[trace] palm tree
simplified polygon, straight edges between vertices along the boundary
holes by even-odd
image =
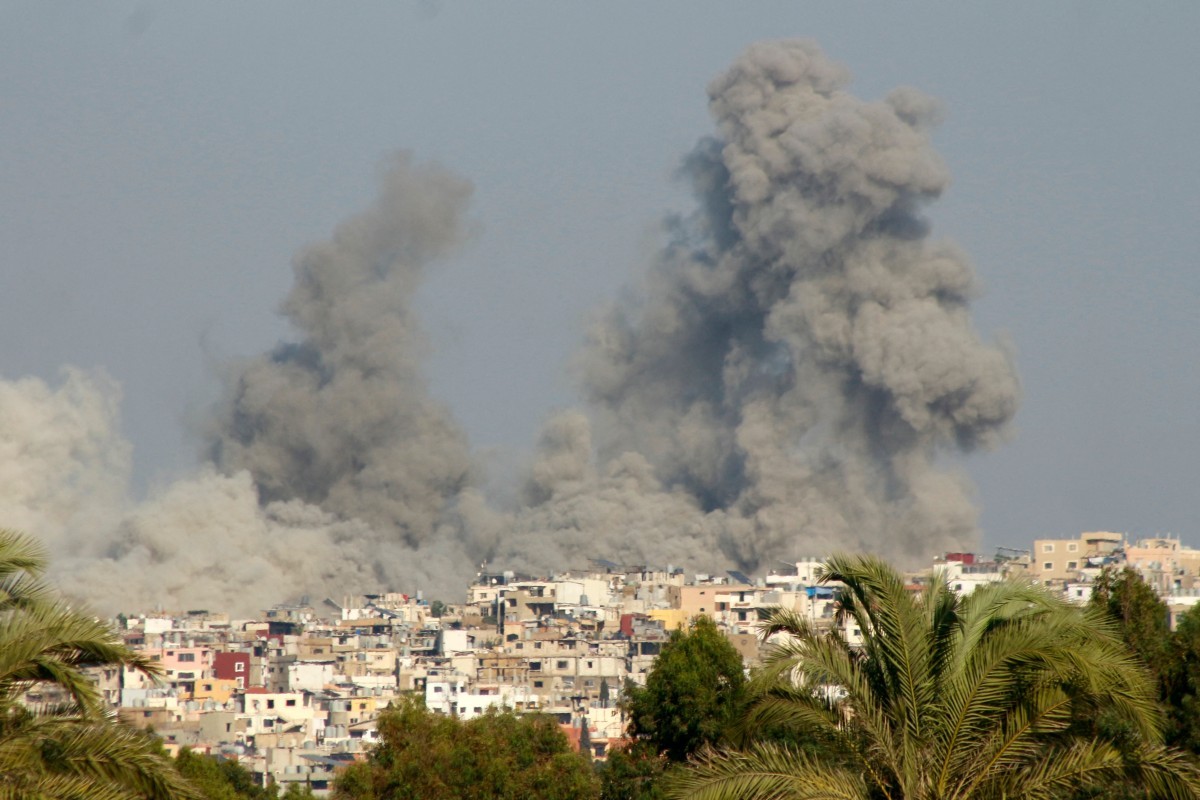
[[[766,614],[762,635],[778,640],[751,685],[756,700],[743,723],[744,747],[706,751],[675,779],[670,791],[676,798],[771,800],[823,798],[893,800],[1038,800],[1065,797],[1080,791],[1100,794],[1116,785],[1137,786],[1153,797],[1200,798],[1200,773],[1183,755],[1161,747],[1160,716],[1148,677],[1106,623],[1025,582],[997,582],[959,598],[939,575],[914,594],[898,573],[877,558],[837,556],[826,563],[822,581],[840,584],[838,620],[832,631],[818,631],[801,616],[778,608]],[[863,634],[862,646],[852,647],[837,629],[849,619]]]
[[[116,722],[84,670],[91,665],[120,665],[156,675],[156,666],[125,646],[108,625],[65,604],[40,580],[47,560],[44,551],[28,536],[0,529],[0,800],[51,799],[105,800],[121,798],[146,798],[153,800],[194,797],[194,793],[145,734]],[[64,700],[32,709],[20,702],[28,690],[40,685],[56,688]]]

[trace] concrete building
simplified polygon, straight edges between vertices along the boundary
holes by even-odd
[[[1064,582],[1076,580],[1081,571],[1091,563],[1112,556],[1124,543],[1124,535],[1119,532],[1083,532],[1075,539],[1036,539],[1031,557],[1030,578],[1041,583]]]

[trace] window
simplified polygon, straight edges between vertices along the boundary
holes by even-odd
[[[295,707],[296,705],[296,700],[294,699],[287,699],[285,705],[288,707]]]
[[[541,671],[541,661],[529,661],[529,667],[530,671]]]
[[[196,653],[180,653],[177,659],[181,662],[195,662],[196,658]]]
[[[1053,571],[1054,567],[1053,562],[1044,562],[1043,567],[1043,571]]]
[[[1067,570],[1073,570],[1077,569],[1077,561],[1069,561],[1067,564]]]
[[[556,664],[556,668],[561,670],[568,668],[568,662],[565,660],[559,660]]]
[[[235,673],[240,673],[245,671],[245,664],[240,661],[234,663],[234,669]]]
[[[1068,552],[1076,552],[1078,549],[1078,543],[1068,543],[1067,548]]]
[[[443,691],[443,687],[441,686],[435,686],[433,689],[434,693],[442,693]]]
[[[1054,544],[1048,543],[1043,545],[1043,553],[1050,553],[1054,552]]]
[[[539,680],[540,681],[534,681],[533,685],[535,689],[536,688],[543,688],[544,684],[544,682]]]
[[[275,700],[271,699],[269,699],[266,703],[266,707],[269,709],[274,709],[275,705]]]

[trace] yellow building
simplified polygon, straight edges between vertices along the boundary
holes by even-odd
[[[672,608],[670,609],[654,609],[647,611],[647,616],[652,620],[661,621],[666,631],[671,631],[685,628],[691,616],[683,609]]]
[[[1034,541],[1029,574],[1035,580],[1041,582],[1076,580],[1081,569],[1087,566],[1086,559],[1108,555],[1120,547],[1124,539],[1124,534],[1112,532],[1086,532],[1073,539],[1039,539]]]
[[[238,689],[238,682],[234,679],[203,678],[196,681],[194,690],[192,694],[192,699],[199,702],[211,700],[219,704],[225,704]]]

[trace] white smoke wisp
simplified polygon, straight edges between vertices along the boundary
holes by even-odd
[[[51,553],[79,552],[93,555],[124,512],[131,464],[131,448],[119,432],[120,387],[107,374],[64,368],[57,389],[37,377],[0,382],[0,526],[35,533]]]
[[[205,433],[208,462],[194,475],[135,505],[128,498],[129,448],[116,426],[119,388],[105,377],[68,370],[59,389],[29,379],[0,387],[0,522],[43,536],[73,589],[103,610],[205,607],[243,613],[296,597],[420,589],[456,598],[481,561],[539,573],[584,565],[589,558],[700,569],[755,568],[803,553],[857,548],[909,563],[978,543],[972,484],[947,458],[1001,441],[1018,405],[1019,387],[1010,353],[978,336],[968,314],[976,282],[966,257],[952,244],[931,239],[921,209],[945,189],[949,175],[929,143],[937,105],[910,88],[869,103],[847,93],[848,73],[809,42],[755,44],[708,88],[717,132],[688,155],[683,171],[697,191],[698,211],[668,224],[669,242],[645,275],[643,287],[600,316],[576,361],[586,411],[568,410],[547,422],[516,508],[501,511],[485,502],[465,435],[426,387],[421,365],[430,352],[412,306],[422,277],[469,238],[467,181],[400,155],[385,170],[376,202],[295,259],[295,283],[282,308],[297,336],[260,357],[230,366],[227,392]]]

